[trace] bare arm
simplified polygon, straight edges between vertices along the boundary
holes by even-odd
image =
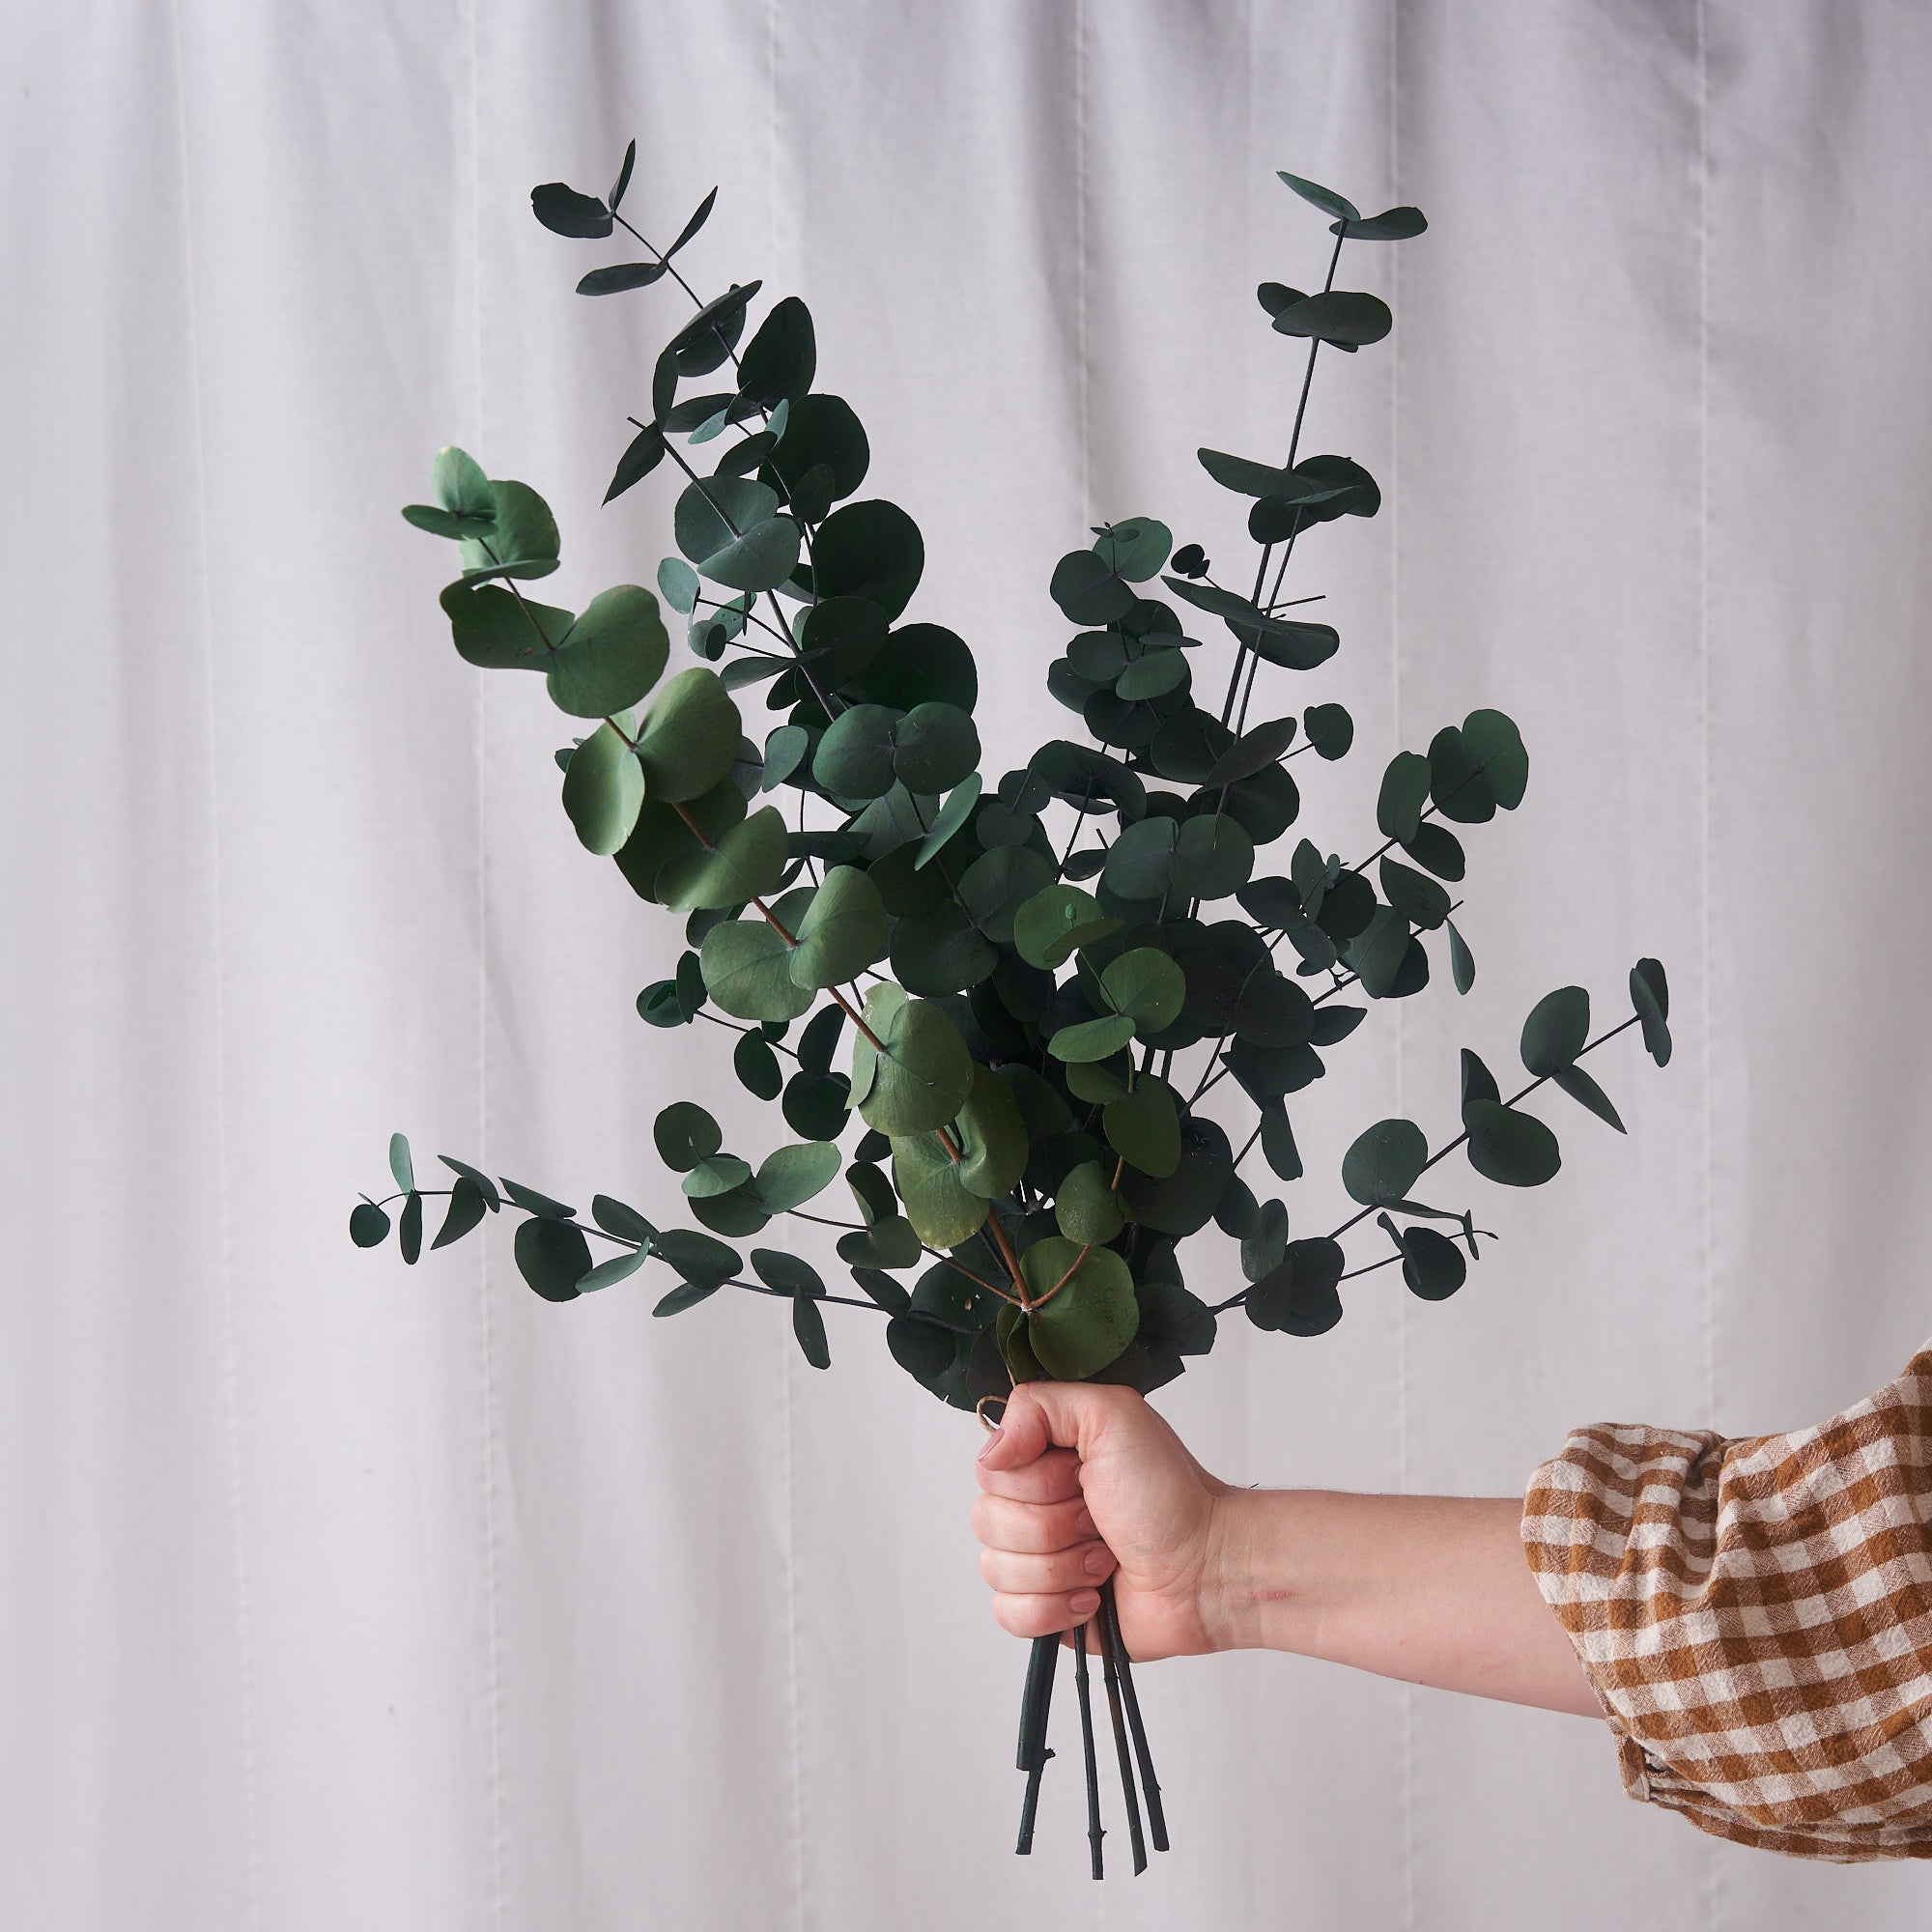
[[[1567,1637],[1542,1598],[1520,1548],[1517,1500],[1360,1495],[1325,1492],[1233,1490],[1202,1469],[1160,1416],[1129,1390],[1039,1382],[1016,1390],[1001,1429],[982,1452],[974,1522],[1002,1627],[1026,1637],[1072,1628],[1094,1610],[1096,1583],[1112,1573],[1124,1639],[1137,1660],[1236,1648],[1268,1648],[1314,1657],[1421,1684],[1594,1717],[1601,1709]]]

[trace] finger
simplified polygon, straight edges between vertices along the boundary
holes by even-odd
[[[1043,1553],[1066,1548],[1096,1536],[1096,1527],[1083,1501],[1077,1497],[1055,1503],[1035,1505],[984,1492],[976,1499],[971,1513],[972,1526],[978,1539],[986,1547],[1029,1553]]]
[[[1092,1542],[1067,1549],[1042,1554],[1028,1554],[994,1548],[981,1549],[980,1565],[983,1579],[1000,1595],[1046,1596],[1069,1593],[1097,1585],[1117,1568],[1116,1559],[1103,1543]]]
[[[1056,1503],[1081,1494],[1079,1460],[1071,1450],[1054,1449],[1022,1465],[1011,1469],[989,1468],[983,1461],[977,1465],[978,1481],[984,1492],[1025,1503],[1041,1504]]]
[[[1009,1470],[1040,1458],[1051,1446],[1066,1447],[1084,1456],[1103,1435],[1131,1409],[1141,1406],[1141,1397],[1125,1387],[1039,1381],[1017,1386],[1006,1405],[1000,1425],[980,1453],[980,1464],[985,1470]]]
[[[1069,1631],[1093,1616],[1098,1606],[1098,1593],[1091,1588],[1062,1596],[996,1595],[993,1601],[994,1619],[1012,1635],[1031,1638]]]

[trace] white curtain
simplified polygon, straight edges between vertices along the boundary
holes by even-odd
[[[1912,1869],[1807,1867],[1718,1844],[1624,1801],[1599,1727],[1249,1654],[1143,1671],[1177,1848],[1145,1878],[1091,1886],[1065,1722],[1033,1860],[1013,1859],[1012,1731],[1025,1651],[992,1627],[965,1522],[979,1431],[896,1372],[868,1315],[835,1309],[829,1376],[804,1365],[781,1310],[742,1295],[660,1322],[639,1284],[555,1308],[520,1285],[500,1227],[412,1271],[345,1238],[392,1129],[583,1203],[597,1187],[669,1213],[648,1124],[666,1099],[720,1093],[722,1035],[646,1031],[630,1003],[676,956],[677,927],[579,850],[555,801],[559,723],[534,688],[461,665],[434,601],[448,556],[396,517],[445,440],[547,492],[566,534],[560,597],[651,576],[668,544],[668,483],[597,506],[679,303],[660,292],[590,303],[571,284],[614,254],[541,232],[526,191],[557,176],[599,191],[635,132],[634,207],[663,232],[721,185],[696,272],[803,294],[818,321],[822,384],[850,397],[872,433],[872,485],[920,518],[931,559],[914,610],[974,643],[993,772],[1067,724],[1041,683],[1066,630],[1044,594],[1053,560],[1100,517],[1156,513],[1215,554],[1241,535],[1194,449],[1280,450],[1300,365],[1254,304],[1255,282],[1319,278],[1326,237],[1276,168],[1429,213],[1428,237],[1348,261],[1396,310],[1391,342],[1319,368],[1309,437],[1378,473],[1388,507],[1308,547],[1343,655],[1279,695],[1351,706],[1358,753],[1310,781],[1306,822],[1325,846],[1360,844],[1382,760],[1482,703],[1520,719],[1535,767],[1522,812],[1472,833],[1466,918],[1480,980],[1378,1013],[1298,1112],[1314,1233],[1350,1134],[1394,1111],[1447,1131],[1462,1043],[1504,1065],[1530,1002],[1574,979],[1611,1009],[1639,952],[1669,966],[1679,1052],[1662,1074],[1627,1040],[1604,1055],[1627,1141],[1556,1099],[1566,1171],[1527,1197],[1463,1182],[1501,1239],[1452,1302],[1425,1307],[1376,1276],[1320,1342],[1229,1331],[1160,1406],[1231,1481],[1510,1493],[1572,1425],[1606,1417],[1756,1432],[1816,1421],[1891,1374],[1926,1333],[1928,809],[1932,243],[1924,184],[1932,12],[1878,0],[1389,0],[1342,5],[1140,0],[15,0],[0,48],[5,82],[4,506],[13,614],[4,648],[0,1087],[9,1225],[0,1355],[0,1922],[54,1932],[589,1932],[621,1927],[1621,1927],[1917,1926],[1924,1881]]]

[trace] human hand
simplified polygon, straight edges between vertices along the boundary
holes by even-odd
[[[980,1573],[994,1590],[996,1621],[1015,1636],[1034,1637],[1075,1628],[1098,1608],[1097,1585],[1111,1576],[1126,1651],[1138,1662],[1212,1650],[1206,1603],[1214,1561],[1217,1500],[1230,1491],[1198,1464],[1171,1428],[1136,1392],[1119,1386],[1037,1381],[1019,1385],[1008,1403],[1001,1426],[980,1453],[972,1523],[981,1545]]]

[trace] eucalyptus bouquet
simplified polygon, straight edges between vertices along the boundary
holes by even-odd
[[[1352,863],[1305,835],[1294,761],[1349,755],[1354,724],[1339,703],[1287,704],[1281,686],[1334,657],[1339,635],[1284,594],[1292,560],[1321,526],[1379,509],[1376,480],[1348,456],[1299,453],[1319,350],[1352,355],[1388,335],[1392,315],[1377,295],[1335,286],[1345,243],[1404,242],[1427,226],[1413,207],[1368,216],[1325,186],[1281,175],[1334,236],[1320,290],[1260,284],[1265,323],[1307,354],[1285,462],[1202,448],[1201,466],[1242,513],[1254,554],[1223,572],[1150,516],[1112,521],[1059,561],[1047,588],[1070,634],[1044,675],[1070,726],[995,782],[981,773],[974,655],[951,629],[906,616],[923,571],[922,533],[899,506],[864,497],[869,444],[849,403],[818,389],[812,318],[787,296],[750,329],[757,280],[704,298],[680,269],[717,191],[660,250],[622,213],[636,144],[602,199],[553,182],[533,190],[535,217],[556,235],[597,241],[622,230],[638,258],[592,269],[577,287],[597,298],[671,282],[695,308],[666,344],[606,502],[669,461],[685,477],[656,585],[606,588],[574,612],[526,588],[559,569],[558,528],[540,495],[445,448],[410,523],[458,545],[459,573],[440,595],[458,654],[480,668],[535,670],[578,734],[558,753],[563,810],[587,851],[611,858],[630,890],[683,917],[686,951],[637,1001],[647,1026],[724,1029],[737,1080],[783,1119],[770,1144],[734,1151],[706,1107],[678,1099],[658,1114],[654,1137],[697,1226],[669,1228],[601,1193],[587,1220],[552,1196],[444,1155],[450,1186],[422,1187],[402,1135],[389,1148],[396,1193],[353,1208],[355,1242],[384,1242],[395,1202],[404,1261],[419,1258],[427,1198],[446,1199],[436,1248],[514,1208],[516,1265],[538,1295],[564,1302],[659,1264],[674,1279],[655,1312],[680,1314],[729,1287],[784,1301],[806,1360],[828,1367],[827,1304],[880,1316],[894,1361],[940,1400],[970,1411],[1040,1376],[1158,1387],[1213,1348],[1224,1316],[1271,1333],[1312,1338],[1341,1320],[1344,1284],[1391,1266],[1426,1301],[1455,1294],[1480,1251],[1473,1208],[1418,1199],[1425,1177],[1459,1150],[1487,1181],[1533,1187],[1559,1171],[1557,1137],[1522,1101],[1548,1082],[1619,1132],[1617,1108],[1579,1061],[1632,1025],[1661,1066],[1670,1052],[1664,971],[1645,958],[1629,975],[1631,1012],[1592,1038],[1588,993],[1566,985],[1537,1003],[1520,1038],[1527,1082],[1510,1095],[1474,1051],[1462,1052],[1458,1133],[1384,1119],[1352,1141],[1340,1177],[1357,1209],[1330,1230],[1293,1237],[1283,1194],[1253,1179],[1252,1153],[1284,1189],[1303,1176],[1290,1107],[1377,1004],[1423,992],[1440,952],[1462,995],[1477,970],[1455,918],[1466,861],[1459,832],[1520,805],[1529,759],[1509,717],[1479,708],[1384,766],[1373,847]],[[1136,1771],[1156,1849],[1167,1833],[1110,1592],[1095,1621],[1137,1870],[1146,1864]],[[1018,1760],[1029,1776],[1019,1849],[1031,1844],[1059,1640],[1041,1639],[1028,1668]],[[1188,1288],[1179,1249],[1212,1224],[1238,1249],[1239,1290],[1212,1300]],[[832,1227],[853,1293],[829,1290],[820,1263],[753,1240],[782,1216]],[[1074,1639],[1094,1876],[1102,1864],[1086,1631]],[[696,661],[670,674],[670,612]],[[842,1175],[849,1209],[820,1201]]]

